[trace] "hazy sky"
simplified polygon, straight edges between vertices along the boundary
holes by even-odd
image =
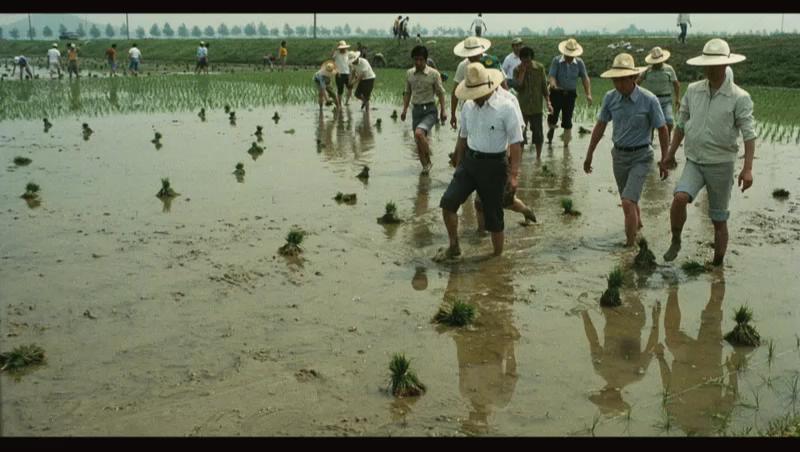
[[[632,24],[647,30],[677,30],[675,14],[596,14],[563,14],[501,14],[485,13],[483,17],[490,33],[500,31],[505,34],[509,30],[515,32],[525,26],[535,31],[545,31],[548,27],[561,26],[568,34],[580,29],[608,30],[613,33]],[[131,30],[141,25],[148,30],[152,24],[168,22],[175,28],[181,23],[191,26],[219,25],[223,21],[229,26],[263,21],[269,27],[282,27],[285,22],[292,26],[313,24],[313,13],[300,14],[129,14]],[[780,30],[782,14],[751,14],[741,13],[721,14],[691,14],[693,27],[688,31],[719,32],[731,32],[765,29],[769,31]],[[397,14],[317,14],[317,26],[331,27],[348,23],[353,28],[360,27],[365,30],[372,28],[389,28]],[[409,16],[412,28],[417,22],[430,30],[438,26],[468,28],[475,14],[402,13]],[[75,14],[100,24],[110,23],[116,27],[124,22],[125,14]],[[784,32],[800,32],[800,14],[784,14]],[[23,14],[0,14],[0,26],[27,17]]]

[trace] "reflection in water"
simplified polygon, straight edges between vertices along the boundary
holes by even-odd
[[[210,89],[211,77],[193,77],[192,80],[195,84],[194,87],[197,98],[202,100],[203,105],[209,105],[209,98],[208,100]]]
[[[30,209],[34,209],[40,206],[41,205],[41,201],[39,197],[34,197],[36,198],[23,198]]]
[[[463,397],[469,400],[472,408],[467,419],[463,420],[463,429],[470,434],[481,434],[489,432],[489,418],[493,411],[507,406],[512,398],[518,377],[516,372],[515,343],[521,336],[513,323],[513,311],[512,261],[501,256],[478,261],[477,268],[465,268],[463,264],[454,266],[450,274],[444,297],[445,301],[459,298],[476,308],[476,319],[472,327],[453,329],[451,333],[456,345],[459,368],[459,389]]]
[[[416,290],[425,290],[428,285],[427,269],[423,266],[417,266],[415,270],[415,274],[412,278],[412,287]]]
[[[16,90],[16,96],[19,101],[27,102],[31,99],[33,92],[33,83],[20,83],[14,85],[20,88]]]
[[[563,148],[563,155],[561,163],[561,174],[559,195],[571,195],[572,193],[574,182],[572,163],[572,156],[569,148],[566,144]]]
[[[375,138],[371,123],[370,122],[370,115],[369,111],[365,111],[363,115],[362,119],[356,127],[356,131],[360,139],[359,145],[356,149],[355,157],[358,158],[363,154],[371,150],[374,146],[375,142]]]
[[[236,179],[238,183],[244,183],[244,174],[238,173],[234,173]]]
[[[653,218],[665,212],[669,212],[669,208],[671,200],[671,194],[672,184],[667,180],[661,181],[657,169],[651,168],[647,175],[639,204],[644,217],[643,223],[646,227],[648,218]],[[657,163],[660,156],[660,151],[656,151],[654,158]],[[672,174],[676,171],[672,169]]]
[[[69,81],[70,91],[70,96],[69,100],[70,104],[70,110],[76,111],[81,109],[81,84],[80,79],[77,78],[73,81]]]
[[[119,108],[118,89],[119,83],[119,79],[116,77],[112,77],[108,80],[109,86],[109,94],[108,98],[110,105],[116,108]]]
[[[420,175],[418,182],[417,193],[414,202],[414,216],[412,219],[410,243],[414,248],[422,248],[434,244],[434,235],[431,229],[431,219],[426,216],[429,209],[429,197],[431,182],[429,175]]]
[[[171,210],[171,205],[174,198],[169,196],[165,196],[157,198],[161,200],[161,201],[163,205],[162,212],[170,212]]]
[[[605,387],[588,398],[596,404],[604,415],[616,415],[627,412],[630,408],[629,404],[623,400],[622,393],[623,388],[643,378],[651,360],[658,340],[658,332],[660,305],[653,306],[653,326],[644,349],[641,348],[641,334],[646,322],[645,309],[637,292],[625,294],[622,306],[614,308],[601,307],[605,319],[604,334],[604,343],[600,344],[597,332],[587,311],[582,312],[585,333],[590,346],[591,358],[595,372],[606,381]]]
[[[727,385],[722,384],[724,375],[722,364],[723,347],[722,336],[722,305],[725,293],[725,278],[721,276],[716,281],[712,281],[709,300],[701,313],[701,322],[696,340],[682,332],[680,327],[681,317],[677,286],[670,286],[664,321],[666,343],[673,358],[671,369],[664,355],[661,344],[656,352],[659,363],[663,387],[671,395],[665,407],[667,412],[687,434],[707,436],[717,431],[714,420],[728,418],[735,405],[738,389],[738,381],[734,363],[743,358],[738,349],[723,362],[729,371]]]

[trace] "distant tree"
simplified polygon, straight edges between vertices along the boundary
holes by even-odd
[[[53,36],[53,32],[51,28],[49,26],[45,25],[42,30],[42,35],[47,38],[49,38]]]
[[[207,26],[204,30],[204,35],[208,37],[212,37],[215,36],[215,29],[211,26]]]
[[[230,35],[230,31],[228,27],[225,23],[221,23],[217,28],[217,34],[222,37],[226,37]]]
[[[175,32],[169,23],[165,23],[162,29],[162,32],[164,36],[168,38],[172,38],[175,34]]]
[[[418,23],[411,27],[411,28],[410,32],[411,36],[415,36],[418,34],[422,34],[421,31],[422,26]]]
[[[238,25],[234,25],[231,29],[231,35],[234,36],[241,36],[242,34],[242,28],[239,26]]]
[[[563,28],[561,27],[551,27],[547,29],[546,35],[549,36],[564,36],[565,32]]]
[[[280,33],[280,31],[278,27],[272,27],[274,28],[270,28],[269,31],[270,35],[274,37],[278,37]]]
[[[343,28],[344,37],[345,36],[350,36],[351,34],[351,29],[349,25],[349,24],[346,23]]]
[[[523,36],[528,36],[533,35],[533,31],[528,27],[526,26],[521,28],[519,34]]]
[[[192,27],[191,34],[194,37],[201,37],[203,33],[199,26],[196,26],[196,25]]]
[[[0,39],[3,39],[4,35],[4,32],[2,27],[0,27]]]
[[[120,25],[119,32],[120,37],[124,37],[123,36],[127,37],[128,33],[128,29],[127,24],[124,23]]]
[[[109,23],[108,23],[105,29],[105,33],[106,37],[111,38],[113,38],[115,35],[115,30],[113,26]]]
[[[89,34],[93,39],[97,39],[101,36],[102,32],[101,31],[97,26],[98,25],[94,24],[90,27]]]
[[[459,26],[456,30],[457,36],[461,37],[462,36],[466,36],[470,34],[467,31],[460,27]],[[424,32],[423,35],[425,34]]]
[[[77,35],[81,38],[83,38],[86,36],[86,32],[83,26],[83,24],[79,24],[76,31]]]
[[[337,25],[337,26],[334,27],[332,31],[333,35],[339,37],[343,36],[344,32],[342,27]]]
[[[284,26],[283,31],[283,35],[287,37],[291,37],[294,33],[294,30],[287,24],[289,23],[285,23]]]
[[[255,24],[253,23],[250,23],[246,24],[243,30],[245,35],[249,37],[255,36],[257,34],[257,30]]]
[[[160,37],[161,35],[161,30],[156,23],[151,26],[149,33],[151,37]]]
[[[331,31],[329,28],[320,26],[317,30],[319,36],[327,37],[331,35]]]
[[[357,27],[355,30],[355,34],[359,36],[364,35],[364,32],[362,28],[361,27]]]
[[[66,27],[62,24],[59,24],[59,34],[63,34],[67,32],[68,31]]]
[[[267,26],[262,22],[260,22],[257,29],[258,31],[258,35],[261,36],[268,36],[269,34],[269,30]]]
[[[135,30],[135,34],[139,39],[143,39],[146,35],[146,31],[145,30],[142,26],[138,26]]]
[[[295,33],[296,33],[298,37],[305,37],[307,33],[308,29],[308,27],[301,25],[295,27]]]
[[[180,23],[182,24],[178,27],[177,32],[178,36],[182,38],[186,38],[189,37],[189,30],[185,23]]]
[[[379,36],[379,33],[377,29],[373,28],[369,28],[366,32],[366,36],[371,37],[375,37]]]
[[[15,40],[19,38],[19,30],[15,27],[16,28],[13,28],[9,31],[9,35]]]

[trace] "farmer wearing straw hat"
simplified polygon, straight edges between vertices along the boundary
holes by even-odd
[[[731,53],[728,42],[714,37],[705,44],[702,55],[689,59],[686,64],[704,67],[706,79],[690,84],[681,102],[676,125],[665,164],[674,166],[676,153],[685,136],[686,162],[680,179],[675,189],[670,214],[672,244],[663,257],[667,262],[675,259],[681,247],[681,235],[687,214],[686,205],[694,200],[701,189],[705,186],[708,194],[709,214],[714,227],[714,256],[712,264],[716,266],[722,265],[728,242],[727,221],[729,217],[728,209],[734,178],[734,169],[739,148],[737,139],[740,132],[744,141],[744,165],[738,177],[738,184],[744,193],[753,183],[752,166],[755,149],[756,132],[754,128],[753,103],[748,92],[740,88],[725,76],[726,66],[746,60],[744,55]]]
[[[47,52],[48,64],[51,80],[55,74],[57,74],[58,78],[61,78],[61,74],[60,59],[61,55],[57,43],[53,43],[51,48]]]
[[[430,155],[430,150],[427,136],[432,128],[440,119],[442,123],[447,120],[445,97],[445,93],[439,72],[427,65],[428,52],[426,47],[417,45],[410,51],[415,65],[406,72],[406,85],[403,100],[403,108],[400,116],[401,121],[405,121],[409,104],[413,104],[412,115],[412,127],[420,161],[423,167],[422,175],[428,174],[432,166]],[[434,96],[439,98],[440,118],[436,117],[436,106],[434,100]]]
[[[514,70],[521,62],[519,54],[523,44],[522,38],[516,37],[511,42],[512,52],[507,55],[503,61],[502,68],[505,75],[508,86],[516,89],[516,83],[514,77]]]
[[[321,66],[320,70],[315,73],[313,80],[318,89],[318,98],[320,111],[322,112],[323,104],[330,104],[331,102],[330,98],[332,98],[336,105],[337,109],[341,108],[339,96],[333,91],[331,78],[335,76],[337,71],[335,64],[332,60],[326,60]]]
[[[593,153],[605,130],[608,122],[614,121],[612,154],[613,171],[621,199],[625,222],[626,246],[634,246],[638,230],[642,225],[638,203],[644,183],[653,161],[653,152],[650,140],[650,131],[658,128],[662,159],[659,162],[659,172],[662,180],[667,177],[668,171],[663,163],[667,156],[669,137],[663,113],[657,97],[649,91],[636,85],[636,80],[647,67],[636,67],[632,55],[625,53],[621,53],[615,57],[612,68],[601,74],[601,78],[611,78],[616,89],[606,92],[590,141],[583,167],[587,174],[592,172]]]
[[[561,115],[561,125],[564,129],[563,139],[566,146],[571,139],[572,119],[577,95],[576,90],[578,78],[581,78],[585,92],[588,105],[591,106],[592,100],[590,81],[583,59],[578,58],[583,52],[583,47],[573,38],[560,42],[558,47],[561,55],[553,58],[549,71],[549,78],[551,98],[554,113],[548,115],[548,123],[549,129],[547,135],[548,144],[551,144],[560,113]]]
[[[195,73],[198,73],[203,70],[208,74],[208,51],[206,47],[206,43],[204,41],[200,41],[199,45],[196,51],[197,62],[196,64]]]
[[[455,92],[459,83],[464,80],[467,65],[474,62],[479,62],[485,53],[491,46],[491,40],[484,38],[470,36],[461,41],[453,48],[454,55],[464,58],[458,65],[453,79],[454,85],[451,97],[451,117],[450,124],[453,129],[457,129],[457,116],[456,112],[459,102]]]
[[[638,81],[639,85],[654,93],[658,98],[663,112],[669,133],[671,134],[674,124],[672,107],[674,99],[677,108],[679,103],[681,87],[676,74],[672,66],[666,63],[670,56],[670,52],[657,46],[653,48],[645,58],[645,62],[650,65],[645,72],[643,72]]]
[[[349,99],[352,93],[352,89],[349,83],[350,69],[349,64],[348,49],[351,47],[344,40],[340,40],[334,49],[331,56],[334,60],[336,66],[337,72],[336,78],[337,92],[338,97],[341,98],[343,92],[345,87],[347,88],[347,95],[344,104],[349,105]]]
[[[505,186],[508,181],[512,192],[516,190],[520,164],[522,129],[513,103],[497,94],[496,90],[505,81],[502,71],[489,70],[479,63],[472,63],[467,66],[466,78],[457,86],[456,95],[465,102],[461,112],[461,126],[455,149],[454,161],[456,168],[453,177],[440,202],[449,240],[449,248],[440,250],[434,260],[445,260],[460,256],[461,252],[458,237],[458,210],[473,191],[477,191],[483,203],[485,226],[490,233],[495,257],[502,254],[504,241],[503,200]],[[507,149],[510,143],[511,160],[510,172],[508,168]]]
[[[353,76],[351,80],[351,85],[356,87],[354,96],[358,99],[362,101],[361,109],[369,110],[369,103],[376,76],[368,60],[362,55],[360,51],[350,52],[349,57],[351,72]]]

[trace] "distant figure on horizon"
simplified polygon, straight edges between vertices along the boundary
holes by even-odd
[[[138,48],[136,43],[134,43],[129,51],[129,72],[133,73],[134,75],[138,76],[139,72],[139,68],[141,57],[141,52]]]
[[[278,52],[278,58],[281,62],[281,70],[284,70],[286,65],[286,61],[288,56],[288,50],[286,46],[287,45],[285,40],[282,40]]]
[[[686,42],[687,29],[687,25],[691,26],[690,14],[686,13],[682,13],[678,15],[677,21],[677,25],[681,28],[681,32],[678,37],[678,42],[685,44]]]
[[[53,43],[51,48],[47,51],[48,65],[51,79],[53,78],[54,72],[57,73],[58,78],[60,79],[62,75],[61,76],[60,58],[61,54],[57,48],[59,44]]]
[[[478,13],[476,17],[470,25],[470,29],[475,32],[475,36],[480,37],[482,36],[483,32],[487,30],[486,25],[482,18],[482,13]]]
[[[399,15],[395,20],[393,26],[392,31],[393,29],[393,34],[396,39],[400,39],[401,36],[400,31],[400,24],[402,20],[402,15]]]
[[[409,29],[409,16],[406,16],[400,23],[400,31],[402,39],[406,40],[409,36],[408,27]]]
[[[29,78],[34,78],[29,67],[27,58],[23,55],[19,55],[21,56],[14,57],[14,65],[12,71],[12,78],[18,65],[19,66],[20,74],[20,80],[22,81],[24,77],[24,73],[28,74]]]
[[[72,79],[73,72],[77,78],[79,78],[78,55],[77,49],[75,43],[70,43],[68,53],[68,64],[67,71],[70,79]]]
[[[109,76],[116,76],[116,67],[117,63],[116,62],[117,54],[116,47],[116,43],[114,43],[106,50],[105,54],[109,68]]]
[[[199,73],[202,71],[208,72],[208,50],[204,41],[200,41],[199,45],[196,52],[197,60],[195,71],[195,73]]]

